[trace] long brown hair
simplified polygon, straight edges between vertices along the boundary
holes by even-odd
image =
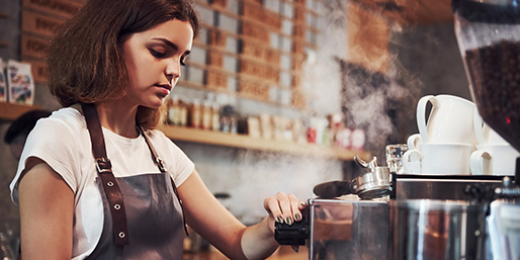
[[[174,19],[190,23],[194,32],[194,36],[198,34],[199,26],[198,16],[190,0],[89,0],[74,17],[64,24],[57,36],[53,40],[49,49],[48,63],[49,69],[48,82],[51,93],[57,97],[61,105],[68,106],[79,102],[90,103],[120,98],[125,95],[129,79],[123,56],[119,47],[122,38],[126,35],[145,31],[157,25]],[[147,129],[153,129],[164,119],[165,107],[164,105],[158,110],[139,106],[136,121]]]

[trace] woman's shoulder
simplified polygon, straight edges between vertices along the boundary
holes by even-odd
[[[158,129],[147,129],[149,130],[144,130],[144,131],[148,137],[155,140],[155,139],[162,140],[168,139],[162,131]]]
[[[84,117],[77,109],[70,107],[62,108],[55,111],[47,118],[41,119],[41,123],[37,122],[44,127],[57,128],[63,130],[68,129],[66,130],[75,131],[86,128],[86,125]]]
[[[176,153],[181,151],[179,147],[159,129],[153,129],[149,130],[145,130],[145,134],[149,137],[154,146],[156,146],[161,150],[165,149],[171,152],[172,152]]]

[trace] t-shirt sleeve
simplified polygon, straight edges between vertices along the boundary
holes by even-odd
[[[156,130],[154,132],[159,140],[161,148],[166,150],[167,155],[163,160],[165,161],[166,167],[168,171],[173,178],[177,187],[181,185],[190,175],[194,171],[195,167],[194,163],[193,163],[183,151],[161,132]]]
[[[78,149],[77,131],[59,120],[48,118],[39,120],[34,128],[28,136],[19,162],[17,172],[10,185],[11,193],[11,198],[14,203],[18,205],[18,187],[21,174],[25,169],[28,158],[35,157],[40,159],[49,165],[55,172],[59,174],[71,189],[76,192],[78,184],[78,179],[75,174],[80,173],[80,163]]]

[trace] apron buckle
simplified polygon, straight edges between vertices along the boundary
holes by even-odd
[[[109,159],[104,157],[102,158],[96,158],[95,163],[96,161],[96,168],[99,174],[100,173],[105,173],[109,172],[112,173],[111,167],[111,163]]]
[[[164,162],[159,158],[157,156],[156,161],[161,172],[167,172],[165,166],[164,167]]]

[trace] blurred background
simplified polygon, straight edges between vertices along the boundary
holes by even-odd
[[[420,97],[429,94],[451,94],[470,99],[468,84],[455,36],[450,1],[403,0],[397,1],[345,0],[195,0],[204,27],[195,41],[181,79],[168,101],[169,111],[166,125],[161,128],[194,162],[205,183],[214,194],[219,193],[232,213],[246,224],[254,224],[264,216],[263,199],[278,192],[293,193],[301,200],[311,199],[313,186],[324,181],[350,179],[358,174],[359,167],[353,164],[354,154],[368,160],[377,155],[379,165],[384,165],[384,149],[387,144],[406,143],[407,136],[418,132],[415,117],[416,104]],[[33,104],[0,103],[0,133],[3,137],[12,120],[30,109],[57,110],[60,106],[46,87],[45,52],[49,41],[60,26],[80,9],[84,0],[0,0],[0,57],[3,61],[14,60],[30,64],[34,81]],[[0,228],[5,229],[5,223],[17,229],[19,216],[18,209],[11,201],[8,186],[16,172],[17,162],[3,142],[0,151]]]

